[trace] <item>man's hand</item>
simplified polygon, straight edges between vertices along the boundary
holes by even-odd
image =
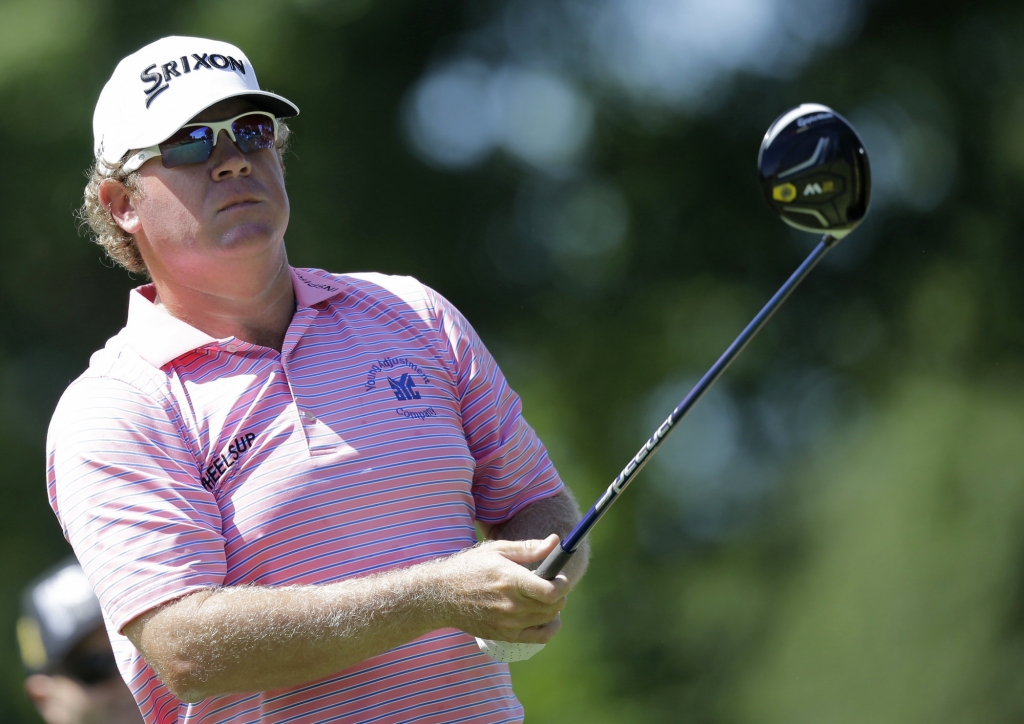
[[[544,537],[554,533],[563,538],[569,534],[581,517],[578,505],[570,491],[565,487],[558,495],[536,501],[522,509],[510,519],[502,523],[491,526],[478,523],[488,540],[497,540],[522,541]],[[575,586],[585,572],[589,561],[589,546],[585,540],[577,549],[565,568],[565,573],[571,586]]]
[[[570,585],[565,575],[561,574],[552,581],[547,581],[530,572],[524,565],[541,562],[559,543],[557,535],[550,535],[544,540],[508,541],[488,541],[445,560],[449,583],[446,587],[450,598],[450,625],[478,637],[512,642],[531,643],[547,643],[560,629],[559,612],[564,608]]]

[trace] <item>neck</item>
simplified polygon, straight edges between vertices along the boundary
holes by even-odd
[[[154,276],[153,282],[157,292],[155,303],[164,308],[173,316],[215,338],[234,337],[243,341],[281,351],[286,333],[294,313],[295,298],[287,260],[283,258],[279,268],[264,278],[254,279],[236,278],[220,280],[217,285],[206,288],[182,285]]]

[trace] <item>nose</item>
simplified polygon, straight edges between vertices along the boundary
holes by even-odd
[[[240,151],[225,130],[221,130],[211,156],[214,163],[211,173],[213,180],[218,181],[250,175],[251,165],[247,156]]]

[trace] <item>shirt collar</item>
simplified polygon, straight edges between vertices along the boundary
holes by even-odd
[[[342,285],[335,277],[323,271],[316,269],[298,269],[290,267],[294,290],[297,302],[300,307],[310,307],[335,295],[342,291]]]
[[[125,329],[128,344],[147,362],[159,368],[181,355],[216,341],[217,340],[170,314],[163,308],[154,303],[156,292],[154,285],[150,284],[133,289],[129,296],[128,320]]]
[[[218,341],[184,321],[172,316],[163,308],[155,304],[156,291],[154,285],[148,284],[132,290],[129,296],[128,320],[124,331],[127,343],[147,362],[155,367],[160,368],[184,354]],[[298,306],[309,307],[342,292],[342,285],[332,276],[320,270],[290,268],[293,286]]]

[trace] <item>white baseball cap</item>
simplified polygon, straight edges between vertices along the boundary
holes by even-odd
[[[153,42],[120,61],[101,93],[94,112],[94,150],[96,158],[110,165],[118,163],[128,151],[153,146],[167,139],[197,114],[214,104],[227,98],[244,97],[279,118],[296,116],[300,112],[297,106],[281,96],[260,89],[253,67],[241,50],[226,42],[194,37],[170,36]]]

